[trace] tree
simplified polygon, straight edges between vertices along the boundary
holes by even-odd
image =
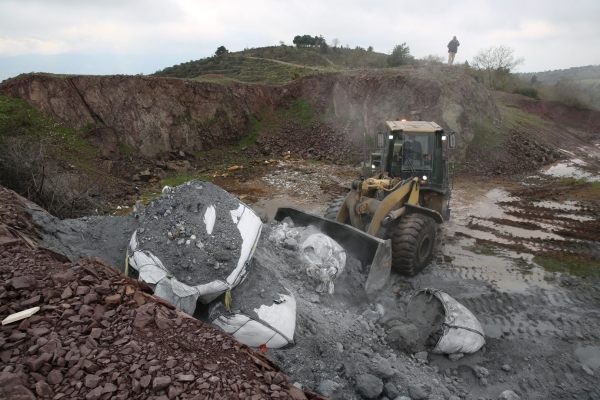
[[[337,47],[340,42],[341,41],[337,38],[334,38],[332,41],[332,43],[335,49]]]
[[[538,82],[538,79],[536,75],[535,74],[531,77],[530,82],[533,86],[534,85]]]
[[[325,39],[322,35],[313,37],[309,35],[304,35],[302,36],[298,35],[294,37],[293,42],[298,48],[303,47],[309,47],[321,46],[324,42],[326,46],[326,43]]]
[[[373,52],[373,50],[374,50],[372,46],[370,46],[367,48],[367,52]]]
[[[473,67],[478,70],[482,77],[486,86],[491,89],[496,90],[504,89],[510,80],[510,72],[516,67],[524,63],[524,57],[515,58],[514,49],[506,45],[499,45],[481,49],[474,57],[472,61]]]
[[[279,42],[280,46],[285,46],[285,42],[281,40]]]
[[[223,46],[219,46],[221,47],[218,47],[215,53],[215,56],[220,57],[224,55],[228,54],[229,51]]]
[[[410,49],[405,42],[400,45],[396,45],[390,56],[388,57],[387,61],[389,66],[394,67],[402,65],[410,64],[414,60],[414,56],[410,55]]]

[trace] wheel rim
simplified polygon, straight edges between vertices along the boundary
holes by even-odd
[[[417,251],[417,258],[419,263],[420,263],[426,260],[430,252],[431,240],[431,239],[430,235],[425,235],[427,236],[423,237],[419,244]]]

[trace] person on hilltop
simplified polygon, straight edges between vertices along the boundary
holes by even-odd
[[[449,56],[448,59],[448,65],[452,65],[454,61],[455,56],[457,52],[457,49],[460,44],[456,37],[455,35],[452,40],[447,44]]]

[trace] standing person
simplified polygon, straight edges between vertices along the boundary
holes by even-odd
[[[460,44],[456,37],[455,35],[452,40],[447,44],[449,56],[448,59],[448,65],[452,65],[454,61],[455,56],[457,52],[457,49]]]

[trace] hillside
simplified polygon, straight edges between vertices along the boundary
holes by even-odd
[[[195,177],[209,180],[229,174],[228,169],[234,166],[246,172],[292,151],[292,156],[317,162],[358,163],[362,154],[362,136],[364,132],[374,133],[383,128],[385,120],[407,117],[435,121],[445,128],[460,132],[459,147],[462,155],[474,137],[478,126],[493,126],[500,116],[483,85],[476,81],[469,70],[441,65],[378,70],[360,70],[311,74],[283,86],[248,84],[233,80],[213,82],[140,76],[57,76],[45,74],[27,74],[0,84],[0,181],[62,216],[78,216],[112,203],[118,197],[129,202],[160,184],[172,185]],[[47,203],[55,201],[55,188],[66,193],[55,208]],[[47,155],[41,158],[37,155],[45,149]]]
[[[563,80],[569,80],[581,83],[587,83],[589,84],[600,83],[600,65],[588,65],[590,66],[574,67],[567,69],[525,73],[517,73],[516,75],[522,80],[530,81],[535,74],[538,82],[553,84]]]
[[[292,80],[315,71],[333,71],[364,67],[381,68],[386,66],[387,54],[361,49],[335,48],[329,48],[325,51],[315,48],[299,48],[292,46],[271,46],[224,54],[220,57],[215,56],[179,64],[156,72],[153,76],[162,77],[192,78],[204,81],[231,79],[251,83],[282,85]]]

